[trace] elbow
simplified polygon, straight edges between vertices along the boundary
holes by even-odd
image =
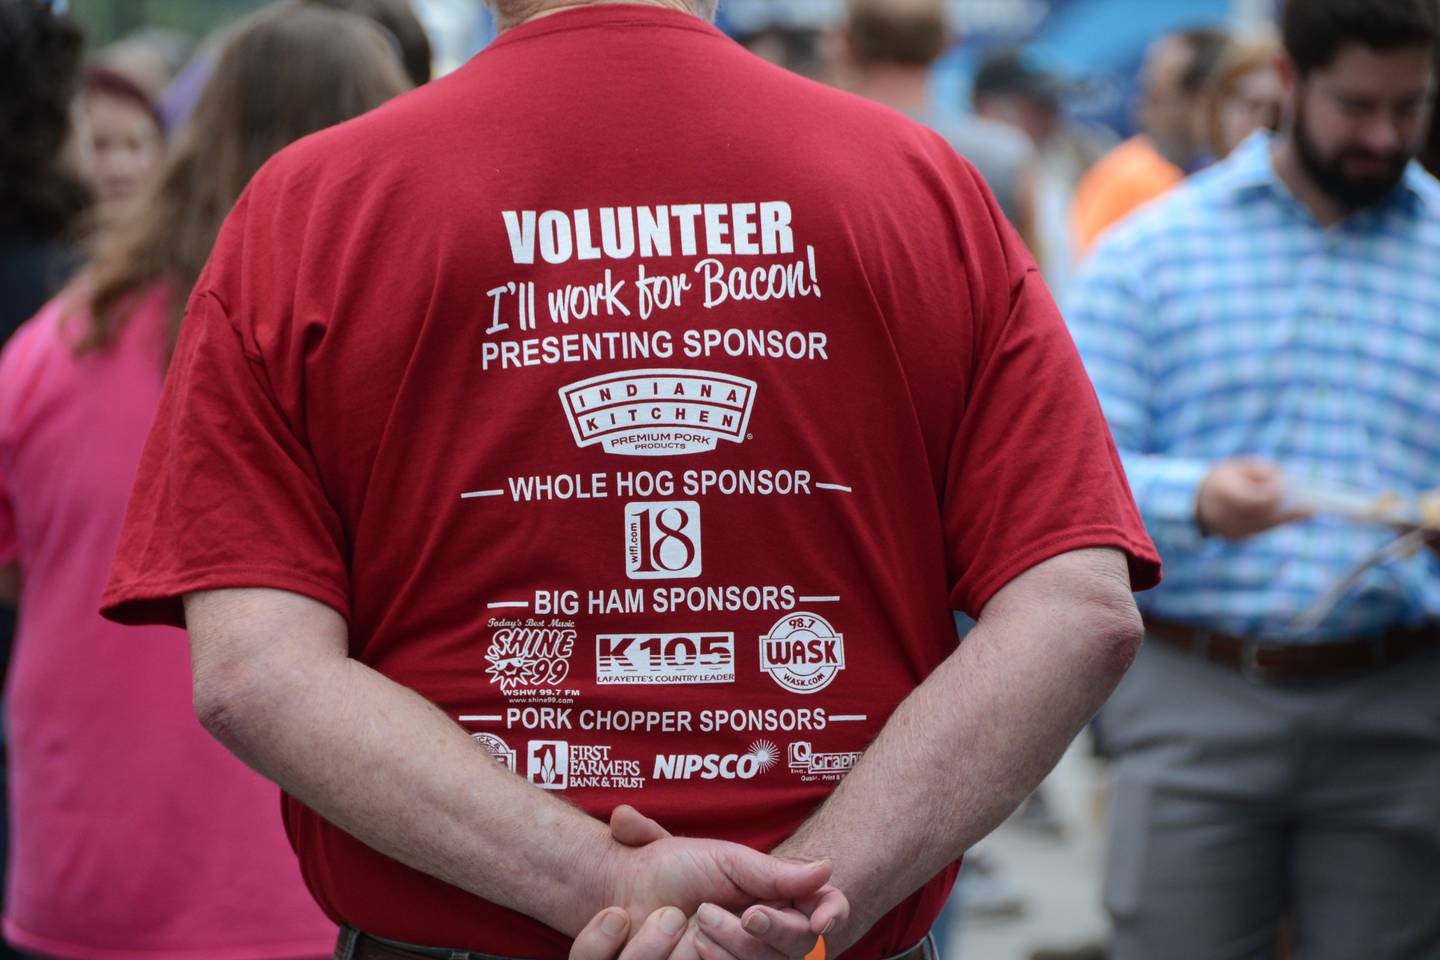
[[[1081,617],[1081,633],[1091,652],[1095,670],[1100,679],[1113,685],[1126,673],[1139,651],[1144,635],[1143,622],[1131,594],[1126,591],[1117,594],[1094,598],[1086,602]]]
[[[192,696],[196,717],[205,730],[222,743],[230,745],[242,737],[249,724],[247,720],[263,696],[263,688],[254,668],[239,662],[205,663],[196,661],[193,666]]]

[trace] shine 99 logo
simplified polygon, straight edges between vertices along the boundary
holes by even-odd
[[[632,502],[625,505],[625,557],[627,578],[637,580],[662,579],[685,579],[698,577],[702,570],[702,551],[700,509],[697,501],[664,501],[660,502]]]

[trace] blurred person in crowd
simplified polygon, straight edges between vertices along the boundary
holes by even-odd
[[[190,58],[195,48],[194,38],[182,31],[155,27],[146,27],[132,32],[102,48],[94,57],[94,65],[122,76],[140,88],[152,103],[156,102]]]
[[[417,86],[428,82],[431,76],[431,45],[422,24],[416,16],[408,0],[301,0],[308,3],[338,9],[368,18],[382,28],[388,41],[399,58],[412,84]],[[225,36],[223,30],[218,36],[202,46],[161,97],[158,104],[166,129],[173,131],[183,124],[198,101],[213,69],[216,53]]]
[[[409,86],[385,37],[367,20],[340,12],[290,3],[264,10],[231,34],[194,116],[152,186],[125,219],[100,234],[93,263],[17,334],[0,355],[0,570],[22,613],[6,700],[14,826],[3,930],[13,945],[50,958],[222,956],[239,960],[327,956],[335,931],[304,888],[278,819],[274,788],[221,749],[194,720],[182,634],[159,627],[137,636],[117,629],[95,613],[145,434],[153,417],[182,308],[226,213],[259,165],[288,142],[377,106]]]
[[[633,929],[661,903],[695,918],[676,960],[806,955],[823,930],[827,952],[857,960],[934,957],[927,935],[964,852],[1033,789],[1126,667],[1140,632],[1130,593],[1159,576],[1090,384],[1033,262],[976,171],[938,135],[893,111],[783,71],[753,56],[707,23],[713,4],[498,1],[496,40],[459,70],[358,121],[301,141],[261,171],[228,219],[189,307],[121,539],[104,610],[119,621],[185,623],[191,637],[196,710],[217,737],[284,787],[290,832],[310,887],[344,929],[336,958],[503,955],[555,960],[599,910],[622,906]],[[958,646],[950,609],[979,617]]]
[[[737,33],[736,40],[749,51],[762,59],[800,75],[821,82],[832,82],[832,59],[828,54],[828,35],[817,27],[794,24],[768,23]]]
[[[1031,64],[1021,51],[1003,48],[988,55],[981,62],[972,81],[971,99],[976,115],[1025,130],[1035,147],[1035,230],[1041,252],[1040,265],[1048,284],[1058,297],[1064,294],[1074,263],[1069,217],[1075,189],[1080,179],[1116,141],[1107,130],[1078,123],[1067,117],[1061,98],[1062,84],[1059,78]]]
[[[1035,231],[1035,150],[1024,133],[1000,122],[944,109],[932,96],[929,86],[930,67],[944,52],[951,38],[943,0],[849,0],[840,46],[842,85],[855,93],[896,110],[936,131],[979,170],[1004,212],[1034,254],[1040,250]]]
[[[1045,163],[1054,167],[1070,188],[1114,145],[1115,137],[1104,129],[1079,124],[1067,116],[1062,100],[1064,85],[1057,76],[1032,64],[1020,50],[1002,49],[987,55],[978,66],[971,87],[971,101],[976,115],[1009,124],[1026,132]]]
[[[78,25],[39,0],[0,0],[0,165],[0,345],[63,285],[80,261],[76,251],[77,231],[92,199],[81,175],[87,164],[88,137],[72,132],[73,121],[84,119],[75,108],[80,85],[84,38]]]
[[[85,138],[83,132],[73,130],[85,38],[77,23],[38,0],[0,0],[0,346],[66,282],[81,262],[76,236],[91,199],[81,176]],[[0,678],[7,669],[15,630],[14,595],[18,588],[17,573],[0,562]],[[4,738],[0,733],[0,778],[5,777]],[[8,945],[0,944],[0,958],[15,956]],[[0,853],[9,836],[0,822]],[[7,791],[0,791],[0,813],[5,810]],[[4,880],[0,877],[0,902],[4,899]]]
[[[164,140],[161,121],[152,101],[140,87],[122,75],[103,68],[90,68],[85,74],[82,88],[81,103],[91,144],[87,174],[97,205],[98,220],[103,224],[112,223],[145,185],[158,168],[164,153]]]
[[[1178,185],[1203,160],[1206,151],[1199,140],[1196,117],[1200,110],[1204,87],[1227,41],[1226,33],[1210,29],[1193,29],[1165,35],[1150,45],[1142,65],[1140,102],[1137,117],[1140,133],[1114,148],[1083,176],[1076,189],[1071,212],[1071,226],[1076,257],[1084,257],[1102,232],[1146,203]]]
[[[1258,128],[1274,132],[1279,126],[1282,92],[1277,61],[1282,51],[1278,40],[1268,35],[1255,37],[1238,36],[1231,39],[1206,85],[1200,117],[1202,143],[1214,160],[1223,159]]]
[[[1282,13],[1283,121],[1278,135],[1256,132],[1223,161],[1113,231],[1082,269],[1066,314],[1106,410],[1143,516],[1166,562],[1166,583],[1141,601],[1148,638],[1133,670],[1104,709],[1115,754],[1105,901],[1116,925],[1116,959],[1224,960],[1272,955],[1282,915],[1293,914],[1297,954],[1308,960],[1419,960],[1440,954],[1440,559],[1431,550],[1407,551],[1393,528],[1367,521],[1367,501],[1420,499],[1440,478],[1440,185],[1414,162],[1435,96],[1436,13],[1430,0],[1291,0]]]

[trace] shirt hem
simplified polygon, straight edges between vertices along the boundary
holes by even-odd
[[[24,929],[7,917],[3,923],[5,938],[12,946],[67,960],[322,960],[331,956],[334,948],[334,939],[296,940],[260,945],[139,949],[128,949],[82,945],[38,935]]]

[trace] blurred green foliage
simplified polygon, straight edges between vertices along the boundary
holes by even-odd
[[[93,50],[137,28],[154,26],[183,30],[198,39],[216,27],[228,22],[261,5],[264,0],[71,0],[71,11],[86,29]]]

